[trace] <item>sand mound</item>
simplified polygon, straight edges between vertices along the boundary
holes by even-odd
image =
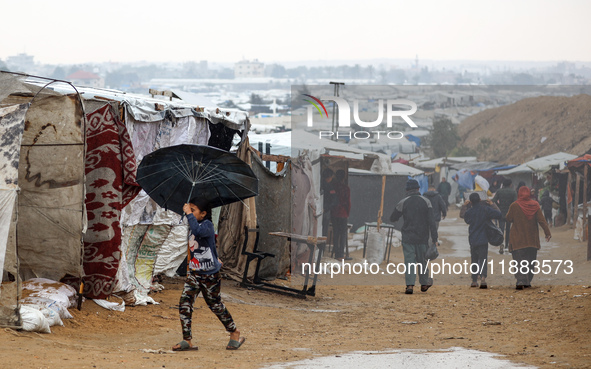
[[[458,127],[458,132],[461,138],[461,144],[468,147],[479,151],[479,160],[496,161],[509,164],[518,164],[542,156],[553,154],[557,152],[564,152],[580,156],[591,148],[591,96],[583,94],[571,97],[560,97],[544,96],[524,99],[510,105],[486,110],[465,119]]]

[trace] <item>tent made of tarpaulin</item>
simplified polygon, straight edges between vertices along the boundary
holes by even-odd
[[[555,167],[558,169],[563,169],[566,165],[567,161],[575,159],[577,155],[567,154],[569,153],[560,152],[554,154],[534,159],[509,169],[497,171],[499,175],[508,176],[519,173],[544,173]]]
[[[20,280],[32,277],[43,277],[56,280],[69,276],[79,281],[82,274],[82,235],[86,226],[86,218],[84,212],[84,154],[85,150],[84,131],[85,123],[82,105],[78,94],[65,95],[46,93],[36,95],[25,86],[23,76],[0,73],[0,119],[2,123],[2,149],[4,153],[0,159],[2,170],[3,183],[0,231],[0,256],[3,260],[2,287],[0,291],[0,325],[17,326],[21,323],[18,311],[18,301],[20,297]],[[22,135],[22,141],[17,135],[18,130]]]
[[[259,229],[259,239],[258,250],[274,254],[275,258],[265,258],[261,263],[259,275],[262,278],[273,279],[280,276],[285,276],[289,270],[290,264],[290,255],[289,244],[286,239],[269,235],[269,232],[291,232],[291,180],[292,171],[289,163],[278,173],[274,173],[266,168],[262,160],[255,154],[251,152],[252,168],[259,181],[259,195],[255,198],[257,217],[257,222]]]
[[[2,156],[0,154],[0,210],[0,261],[0,326],[20,328],[21,324],[17,310],[20,293],[18,273],[18,263],[16,249],[16,221],[17,207],[18,173],[21,140],[24,128],[24,119],[30,104],[16,104],[0,108],[0,131]]]
[[[181,143],[203,143],[219,147],[229,148],[235,133],[247,130],[248,116],[243,112],[197,107],[175,101],[171,102],[117,92],[80,88],[81,94],[73,93],[75,87],[56,83],[44,88],[47,82],[7,73],[0,73],[1,107],[7,109],[16,105],[31,104],[22,120],[23,138],[19,150],[18,199],[16,232],[11,231],[4,246],[5,275],[7,283],[18,278],[41,277],[77,284],[84,274],[87,297],[101,298],[117,291],[117,287],[126,292],[140,285],[148,292],[154,272],[176,269],[174,255],[185,252],[187,230],[173,232],[172,227],[178,224],[170,215],[146,201],[143,208],[136,203],[131,212],[125,205],[139,190],[134,184],[135,166],[140,158],[158,148]],[[0,304],[14,311],[13,304],[4,304],[5,298],[13,302],[18,300],[19,289],[3,283]],[[132,253],[126,248],[132,229],[137,236],[145,226],[142,240]],[[166,238],[174,251],[166,252],[162,242],[163,229],[169,230]],[[2,206],[1,219],[11,218],[10,206]],[[154,219],[159,230],[148,229]],[[0,117],[8,116],[7,111],[2,109]],[[19,263],[14,263],[18,249]],[[146,279],[137,279],[138,274]],[[10,295],[7,290],[16,291]],[[88,231],[84,234],[88,222]]]
[[[154,288],[152,282],[154,275],[161,273],[172,276],[185,258],[188,229],[186,222],[180,222],[180,216],[159,207],[135,184],[135,168],[144,156],[160,148],[179,144],[192,143],[212,146],[227,150],[232,146],[234,134],[247,131],[248,117],[245,112],[196,106],[179,100],[170,101],[119,92],[80,88],[85,103],[87,119],[89,123],[87,130],[86,185],[89,228],[84,238],[84,292],[87,297],[104,298],[114,293],[123,297],[127,304],[139,304],[153,301],[146,295]]]
[[[554,154],[534,159],[509,169],[503,170],[499,170],[497,174],[511,179],[514,186],[515,186],[521,182],[525,183],[526,186],[531,187],[534,183],[534,176],[540,176],[549,171],[553,168],[562,169],[566,166],[566,161],[576,158],[576,155],[572,155],[564,152],[560,152]]]
[[[371,170],[375,173],[391,173],[390,157],[385,155],[363,150],[351,145],[320,138],[316,134],[300,131],[294,131],[274,134],[249,135],[253,147],[257,148],[257,142],[270,143],[270,154],[291,158],[284,174],[290,181],[268,174],[259,176],[260,188],[267,188],[265,182],[273,182],[276,187],[277,195],[257,199],[257,216],[261,230],[261,242],[260,249],[280,256],[278,260],[266,258],[261,268],[265,270],[264,276],[270,278],[281,275],[289,265],[287,255],[293,260],[306,253],[308,248],[304,245],[269,239],[274,246],[262,242],[263,227],[280,228],[285,226],[283,220],[287,215],[279,215],[280,219],[273,219],[277,224],[264,225],[265,221],[272,214],[278,214],[277,210],[268,206],[273,204],[279,208],[290,205],[285,209],[291,218],[288,232],[308,236],[317,236],[322,234],[322,195],[320,190],[321,172],[324,168],[356,168],[366,170]],[[263,173],[262,169],[253,164],[253,169]],[[277,201],[281,198],[281,206]]]
[[[358,147],[358,145],[345,143],[324,138],[320,140],[319,136],[308,132],[299,131],[294,131],[266,134],[249,134],[249,139],[252,146],[257,150],[259,142],[264,146],[269,143],[270,147],[270,154],[277,155],[288,156],[294,158],[305,152],[309,153],[311,160],[316,161],[321,155],[326,154],[354,159],[356,163],[362,160],[369,161],[371,166],[375,159],[380,159],[376,164],[376,170],[389,171],[389,164],[390,160],[388,156],[364,149]]]
[[[115,276],[111,270],[110,279],[113,283],[92,291],[91,296],[102,297],[113,293],[120,294],[128,304],[138,304],[153,301],[146,295],[157,286],[152,285],[153,277],[158,274],[173,276],[186,256],[186,244],[188,233],[188,224],[179,215],[160,207],[143,191],[139,191],[136,197],[125,203],[120,215],[121,233],[120,245],[112,251],[120,251],[120,260]],[[246,113],[233,110],[223,111],[218,108],[211,109],[189,105],[178,101],[169,102],[144,98],[131,98],[126,94],[112,94],[108,97],[115,101],[114,110],[121,111],[121,118],[128,133],[135,160],[138,164],[144,156],[160,148],[187,143],[207,145],[227,150],[231,148],[234,136],[247,131],[248,117]],[[99,103],[104,97],[99,90],[87,95],[88,102]],[[228,266],[239,261],[223,259]],[[217,233],[224,239],[220,228]],[[131,164],[124,162],[124,169]],[[223,228],[227,232],[235,230]],[[103,270],[107,270],[107,265],[103,265]],[[240,254],[231,257],[241,258]],[[237,206],[245,206],[243,202]]]
[[[577,169],[584,168],[585,165],[590,166],[591,166],[591,154],[585,154],[585,155],[568,160],[567,165],[567,166],[570,170],[572,168]]]
[[[389,174],[380,174],[368,171],[356,169],[349,169],[348,178],[348,183],[351,193],[351,210],[348,222],[353,225],[353,231],[363,226],[367,222],[377,222],[379,210],[383,209],[382,223],[389,223],[389,218],[396,204],[406,195],[405,186],[409,177],[415,176],[423,174],[423,171],[397,163]],[[382,203],[382,181],[385,176],[385,182],[383,204]]]
[[[591,237],[589,237],[591,229],[591,222],[589,222],[589,202],[591,199],[591,187],[590,183],[591,163],[591,154],[585,154],[585,155],[569,160],[567,164],[571,180],[568,185],[571,189],[572,203],[573,205],[569,211],[569,217],[571,217],[571,210],[574,211],[573,217],[577,230],[579,227],[579,220],[581,226],[579,240],[587,240],[587,260],[591,260]]]

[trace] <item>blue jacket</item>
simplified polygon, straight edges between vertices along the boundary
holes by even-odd
[[[469,226],[469,243],[471,246],[480,245],[488,245],[488,240],[485,227],[486,220],[494,219],[501,219],[502,216],[500,211],[493,208],[482,202],[479,203],[469,208],[463,216],[465,221]]]
[[[221,268],[215,243],[215,233],[213,223],[209,220],[197,221],[193,214],[188,214],[187,218],[191,232],[189,239],[189,246],[191,255],[189,264],[189,268],[191,272],[199,274],[206,274],[208,275],[217,273]]]

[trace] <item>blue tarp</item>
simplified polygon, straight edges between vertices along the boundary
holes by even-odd
[[[415,136],[411,134],[406,134],[404,137],[408,140],[412,142],[415,142],[417,147],[420,147],[421,143],[421,139],[420,138]]]
[[[420,186],[419,191],[421,195],[428,191],[429,183],[429,179],[426,175],[422,174],[413,177],[409,176],[408,175],[408,179],[413,179],[418,181],[419,185]]]
[[[462,186],[470,190],[474,188],[474,178],[475,178],[477,174],[472,174],[470,170],[466,169],[461,169],[461,170],[457,172],[453,179],[458,183],[458,185]]]

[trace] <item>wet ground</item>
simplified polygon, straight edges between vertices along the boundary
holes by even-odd
[[[503,359],[501,355],[455,347],[445,350],[430,351],[424,350],[403,350],[356,352],[340,355],[323,357],[296,362],[269,366],[265,369],[332,369],[355,368],[372,369],[395,368],[430,368],[445,369],[468,368],[504,369],[531,368],[535,367],[516,364]]]

